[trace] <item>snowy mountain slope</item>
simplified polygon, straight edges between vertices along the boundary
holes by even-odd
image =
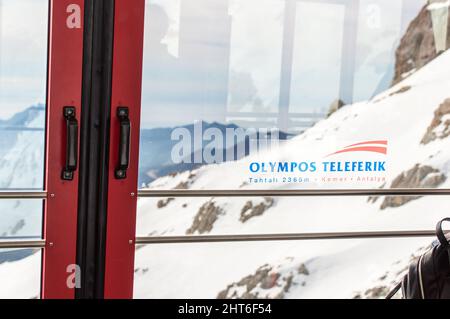
[[[433,118],[435,109],[450,95],[447,90],[450,84],[450,72],[446,69],[450,64],[450,51],[449,51],[409,78],[371,101],[345,107],[326,120],[322,121],[302,135],[267,153],[249,157],[239,162],[207,166],[191,173],[187,172],[174,177],[170,176],[159,179],[148,187],[155,189],[169,189],[177,187],[182,183],[192,189],[294,188],[328,188],[333,187],[344,188],[389,186],[398,175],[412,168],[417,163],[430,166],[447,175],[450,162],[449,139],[437,140],[424,146],[420,142]],[[268,161],[287,160],[299,160],[319,157],[332,152],[341,146],[366,140],[378,139],[388,139],[388,146],[386,183],[377,180],[364,183],[349,182],[323,183],[320,178],[316,181],[299,185],[285,185],[280,183],[269,185],[244,185],[249,177],[248,164],[258,158],[264,158]],[[286,222],[290,217],[294,222],[300,213],[293,213],[292,208],[300,204],[311,209],[301,209],[302,221],[302,228],[311,229],[318,211],[327,211],[331,207],[342,207],[346,217],[352,217],[351,220],[360,219],[364,226],[369,228],[384,225],[394,228],[433,226],[413,222],[403,225],[402,218],[395,218],[396,214],[387,214],[388,209],[379,214],[379,202],[373,205],[367,205],[367,198],[326,198],[330,205],[324,206],[322,199],[312,198],[289,198],[275,199],[274,212],[260,220],[256,218],[245,224],[240,223],[238,217],[243,206],[250,199],[235,199],[219,198],[213,200],[218,207],[227,206],[225,215],[219,218],[217,224],[222,223],[222,227],[216,227],[215,232],[241,231],[246,233],[277,228],[276,224],[281,223],[279,227],[297,229],[299,224]],[[172,201],[165,207],[156,210],[158,199],[140,199],[139,210],[138,234],[151,234],[184,233],[198,209],[210,199],[177,199]],[[408,211],[409,216],[422,216],[420,211],[424,206],[421,201],[414,201],[402,207],[396,208],[395,212]],[[434,206],[444,205],[447,199],[433,197]],[[402,88],[411,86],[408,91],[391,95]],[[348,225],[349,220],[341,220],[339,227]],[[317,225],[327,230],[335,225]],[[440,187],[448,187],[450,181],[446,180]],[[380,215],[382,219],[379,225],[373,224],[378,222],[376,215]],[[370,155],[371,161],[380,157]],[[361,159],[367,154],[356,154]],[[367,222],[371,215],[373,220]],[[185,204],[189,205],[183,210]]]
[[[391,242],[385,239],[368,241],[363,245],[357,245],[339,253],[312,259],[305,262],[294,257],[287,257],[276,263],[263,265],[255,274],[245,278],[240,282],[229,286],[218,295],[222,298],[235,298],[239,297],[254,298],[335,298],[339,296],[348,298],[379,297],[389,292],[391,287],[402,277],[398,274],[403,274],[407,268],[408,264],[400,259],[410,260],[408,255],[398,255],[397,249],[392,249],[388,253],[379,248],[388,245],[395,248],[402,246],[400,242]],[[379,272],[383,269],[388,269],[391,271],[385,274]],[[390,259],[399,259],[395,264],[391,264]],[[350,277],[352,281],[352,285],[347,284]]]
[[[181,184],[192,189],[229,189],[266,187],[281,188],[286,187],[321,188],[390,187],[399,175],[412,169],[418,163],[423,166],[429,166],[444,176],[438,187],[449,187],[450,142],[448,138],[438,139],[426,144],[420,143],[435,116],[434,112],[450,96],[450,52],[447,51],[415,74],[370,101],[347,106],[298,137],[271,151],[247,158],[239,162],[208,166],[195,171],[157,180],[148,187],[155,189],[171,189]],[[285,297],[319,297],[348,298],[370,289],[382,277],[399,263],[407,264],[412,253],[428,245],[432,239],[392,240],[328,241],[248,244],[178,245],[147,246],[137,250],[136,297],[198,297],[213,298],[230,285],[252,274],[265,264],[277,265],[288,256],[308,265],[312,275],[302,289],[293,287],[285,293]],[[276,198],[262,214],[244,222],[240,221],[242,211],[250,200],[256,207],[265,199],[231,199],[227,198],[199,199],[177,199],[158,205],[158,199],[140,199],[139,204],[138,235],[184,235],[189,229],[196,229],[198,233],[247,233],[399,229],[432,229],[439,218],[448,215],[448,197],[426,197],[413,200],[396,207],[379,208],[383,198],[373,203],[362,197],[326,198]],[[348,144],[372,140],[388,140],[387,170],[384,183],[377,179],[362,183],[345,181],[323,182],[321,178],[299,185],[270,184],[246,185],[249,176],[248,167],[251,162],[257,160],[273,161],[314,159],[321,158]],[[209,225],[194,224],[197,216],[209,221]],[[365,153],[350,156],[361,160],[368,157]],[[342,154],[336,158],[348,159],[350,155]],[[369,160],[382,160],[377,154]]]

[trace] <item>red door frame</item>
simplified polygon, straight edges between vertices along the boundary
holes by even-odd
[[[105,278],[104,297],[108,299],[129,299],[133,297],[133,287],[137,193],[141,99],[144,20],[145,0],[115,0],[115,8],[113,62],[111,109],[110,152],[108,203],[106,243]],[[131,124],[130,163],[126,179],[115,179],[115,170],[118,162],[119,142],[119,120],[117,116],[117,107],[129,107],[129,116]]]
[[[44,225],[43,234],[46,244],[43,252],[41,297],[45,299],[72,299],[75,295],[75,289],[68,284],[74,274],[72,269],[67,267],[76,264],[77,219],[78,195],[78,176],[76,172],[72,181],[62,181],[61,176],[65,160],[65,136],[66,132],[63,106],[74,106],[76,110],[76,117],[79,123],[81,108],[83,48],[83,32],[84,0],[50,0],[48,76],[47,91],[46,171],[45,186],[48,196],[44,204]]]

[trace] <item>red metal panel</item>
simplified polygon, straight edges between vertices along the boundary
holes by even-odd
[[[78,176],[76,172],[73,181],[61,181],[61,173],[64,166],[65,156],[65,124],[63,113],[63,106],[74,106],[76,110],[76,118],[80,120],[81,106],[83,46],[83,24],[84,0],[50,0],[49,55],[47,105],[47,139],[46,162],[46,178],[45,183],[49,198],[45,201],[44,216],[44,237],[47,243],[43,254],[42,277],[42,298],[51,299],[74,298],[74,289],[67,284],[70,273],[68,273],[68,266],[76,264],[77,211],[78,189]]]
[[[145,0],[115,0],[114,41],[111,112],[111,135],[107,228],[105,275],[105,298],[132,298],[133,292],[134,257],[135,250],[134,246],[136,218],[138,171],[141,94],[144,18]],[[119,122],[116,114],[119,106],[129,107],[131,126],[131,139],[130,164],[126,179],[122,180],[115,179],[114,172],[118,162],[119,128]]]

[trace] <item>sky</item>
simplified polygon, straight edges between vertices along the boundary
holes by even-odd
[[[197,120],[222,120],[225,112],[277,112],[279,104],[285,4],[284,0],[146,0],[142,127],[169,126],[188,123]],[[345,10],[343,5],[299,2],[296,9],[295,26],[291,32],[294,39],[292,78],[290,89],[290,112],[326,112],[330,104],[339,97],[341,56]],[[32,105],[45,102],[48,9],[46,0],[0,0],[0,119],[8,118],[15,113]],[[401,25],[402,13],[410,22],[426,0],[403,0],[407,6],[401,7],[402,0],[361,0],[358,22],[354,95],[354,101],[369,99],[393,68],[393,54],[405,26]],[[168,29],[162,31],[152,25],[152,21],[164,21],[164,14],[168,20]],[[156,7],[163,11],[156,15],[149,12]]]

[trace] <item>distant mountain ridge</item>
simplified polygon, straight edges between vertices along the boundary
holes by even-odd
[[[174,130],[178,128],[186,128],[193,137],[194,135],[194,124],[184,125],[185,126],[142,129],[140,134],[139,185],[147,184],[160,177],[175,173],[178,173],[198,168],[206,163],[191,163],[174,163],[171,158],[171,150],[179,142],[171,139],[171,135]],[[42,113],[46,111],[44,104],[37,104],[29,107],[22,111],[17,113],[7,120],[0,119],[0,159],[7,154],[16,143],[20,133],[26,131],[42,131],[45,126],[44,120],[39,121],[39,124],[29,125],[42,114],[42,120],[44,118]],[[221,133],[226,136],[226,129],[238,129],[239,126],[232,124],[210,123],[202,121],[200,122],[203,132],[211,128],[219,129]],[[235,142],[235,148],[245,142],[245,156],[249,154],[248,140]],[[209,142],[203,141],[201,149],[194,149],[190,156],[193,158],[197,152],[203,152],[204,148]],[[279,139],[284,140],[292,137],[284,132],[279,132]],[[225,154],[227,149],[220,150]],[[258,133],[257,138],[261,138]]]
[[[402,38],[400,43],[396,51],[395,73],[392,85],[394,85],[399,82],[424,66],[437,57],[442,52],[437,52],[433,30],[433,25],[428,3],[421,10],[415,19],[413,19]],[[447,26],[446,49],[448,49],[450,45],[450,14],[447,21]]]

